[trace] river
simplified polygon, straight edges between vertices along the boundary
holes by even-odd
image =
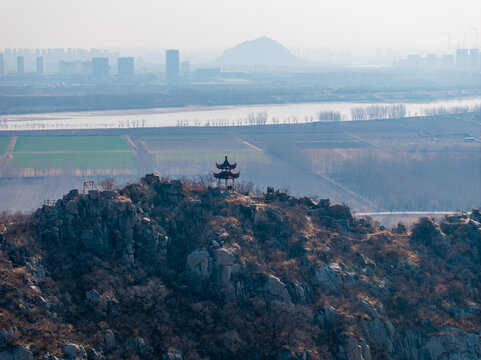
[[[407,117],[426,115],[434,109],[442,108],[448,112],[465,108],[481,107],[481,97],[476,97],[430,102],[400,103],[395,104],[389,103],[324,102],[320,103],[305,103],[266,105],[249,105],[214,107],[201,107],[197,106],[178,108],[168,108],[128,110],[50,113],[19,115],[8,115],[0,118],[0,130],[7,131],[38,130],[100,129],[117,128],[153,127],[197,126],[243,126],[265,124],[295,124],[319,121],[319,113],[335,112],[341,121],[353,121],[353,109],[381,106],[402,105]]]

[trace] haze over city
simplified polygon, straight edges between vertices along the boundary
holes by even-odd
[[[377,48],[388,48],[396,50],[413,49],[428,51],[450,50],[459,47],[473,47],[480,44],[481,4],[478,0],[407,0],[402,2],[377,0],[357,1],[353,0],[327,1],[304,0],[293,2],[268,0],[258,1],[248,0],[241,3],[228,0],[191,1],[115,0],[94,1],[52,0],[37,1],[19,0],[3,0],[0,4],[0,43],[2,48],[164,48],[178,48],[207,55],[220,55],[221,51],[244,40],[267,36],[277,40],[291,49],[314,49],[327,48],[348,50],[357,53],[375,53]]]

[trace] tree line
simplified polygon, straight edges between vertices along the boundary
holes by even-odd
[[[355,107],[351,108],[351,120],[361,120],[384,119],[393,119],[406,117],[407,113],[406,106],[405,104],[395,104],[393,105],[372,105],[364,107],[363,106]]]

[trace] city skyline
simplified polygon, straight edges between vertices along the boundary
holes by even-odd
[[[379,0],[368,0],[361,3],[349,0],[343,0],[333,3],[322,1],[276,2],[269,0],[255,3],[251,0],[241,7],[230,1],[211,0],[201,3],[185,0],[173,3],[144,0],[135,2],[128,0],[95,2],[91,0],[76,2],[69,0],[47,0],[40,2],[28,0],[3,0],[0,7],[0,43],[5,48],[96,48],[127,47],[178,48],[184,51],[207,49],[213,51],[228,48],[242,41],[262,36],[271,37],[291,48],[308,49],[331,48],[342,48],[355,52],[374,52],[379,48],[401,49],[406,47],[433,50],[479,47],[481,36],[481,2],[474,0],[446,0],[441,3],[431,0],[418,1],[408,0],[398,4]],[[251,14],[249,10],[255,5],[256,12]]]

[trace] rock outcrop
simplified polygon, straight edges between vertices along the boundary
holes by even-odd
[[[73,189],[53,206],[43,206],[30,216],[17,217],[0,236],[0,360],[57,359],[257,359],[424,360],[475,359],[481,357],[480,329],[481,325],[481,217],[478,210],[448,216],[439,223],[431,218],[422,218],[410,229],[400,224],[390,231],[376,226],[368,219],[353,217],[347,206],[330,203],[328,198],[317,202],[309,198],[297,198],[273,188],[258,196],[225,192],[182,181],[161,179],[157,174],[148,174],[138,182],[129,184],[120,191],[90,191],[84,195]]]

